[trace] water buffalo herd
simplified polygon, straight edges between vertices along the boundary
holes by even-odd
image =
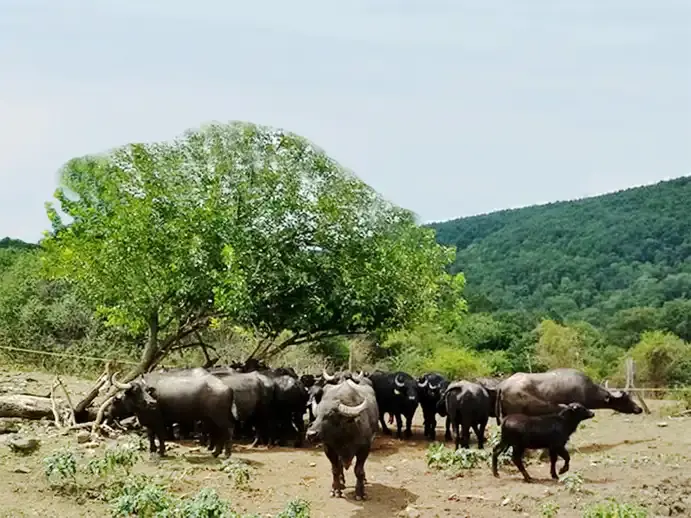
[[[568,471],[569,457],[565,445],[581,421],[593,416],[592,409],[611,409],[622,413],[639,414],[641,410],[627,393],[607,390],[576,369],[557,369],[543,373],[517,373],[505,379],[484,378],[450,381],[438,373],[428,373],[416,379],[405,372],[344,372],[299,375],[291,368],[273,368],[254,360],[227,366],[204,368],[163,369],[142,375],[127,383],[122,383],[113,375],[110,383],[119,390],[104,415],[111,423],[135,416],[148,433],[150,451],[165,455],[165,441],[194,435],[217,456],[224,450],[230,456],[234,437],[245,437],[255,444],[302,446],[305,437],[311,443],[320,442],[332,466],[332,496],[341,496],[345,485],[344,473],[355,459],[355,499],[365,498],[365,463],[377,432],[392,435],[385,418],[388,413],[389,425],[396,421],[396,437],[403,440],[412,437],[412,419],[419,405],[422,409],[425,439],[436,440],[437,415],[445,418],[445,441],[455,440],[456,447],[468,448],[471,429],[476,434],[479,449],[485,445],[485,429],[490,417],[495,417],[501,429],[500,443],[493,450],[493,473],[497,476],[497,456],[512,446],[512,460],[527,481],[531,480],[522,463],[524,451],[531,448],[547,449],[550,455],[552,476],[556,477],[555,466],[558,456],[566,461],[560,473]],[[309,426],[305,429],[305,412]]]

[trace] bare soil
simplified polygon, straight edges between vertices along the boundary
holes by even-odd
[[[159,460],[145,454],[134,470],[151,475],[177,475],[174,490],[180,494],[192,494],[204,487],[213,487],[240,512],[277,513],[291,498],[300,497],[311,503],[313,517],[393,517],[397,516],[498,518],[517,516],[542,516],[546,507],[559,506],[558,517],[580,517],[585,505],[612,497],[618,501],[645,505],[653,516],[691,516],[691,419],[662,417],[660,409],[672,402],[648,401],[652,415],[626,416],[601,409],[573,435],[568,448],[572,455],[571,472],[582,476],[583,486],[572,492],[562,483],[549,479],[549,464],[534,458],[526,468],[537,481],[527,485],[513,465],[501,468],[499,479],[494,478],[486,464],[455,477],[427,466],[425,454],[429,443],[422,438],[420,410],[416,415],[415,439],[402,441],[379,435],[366,465],[368,500],[361,502],[354,501],[354,476],[351,468],[346,474],[347,491],[343,499],[330,498],[331,473],[329,464],[320,447],[252,449],[243,444],[234,444],[233,456],[250,464],[255,469],[247,489],[235,489],[220,468],[222,458],[216,459],[192,443],[169,443],[169,457]],[[76,433],[57,429],[48,421],[22,421],[19,436],[40,438],[41,448],[27,457],[12,453],[4,443],[10,435],[0,435],[0,517],[92,517],[109,515],[108,505],[99,501],[57,495],[44,478],[42,459],[58,448],[68,446],[85,457],[97,455],[113,440],[103,440],[96,449],[77,443]],[[41,373],[1,373],[0,392],[47,395],[53,376]],[[75,400],[89,389],[91,382],[63,377]]]

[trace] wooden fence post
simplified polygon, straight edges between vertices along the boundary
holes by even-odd
[[[628,357],[626,360],[626,385],[624,391],[629,393],[629,389],[635,389],[634,383],[635,371],[635,364],[632,358]],[[635,394],[641,405],[646,414],[650,414],[651,413],[644,400],[641,391],[637,390],[634,390]]]

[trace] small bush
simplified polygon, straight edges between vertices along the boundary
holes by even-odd
[[[542,516],[546,518],[552,518],[556,517],[560,508],[558,504],[554,502],[549,501],[543,503],[540,508]]]
[[[110,475],[119,471],[123,471],[127,476],[140,458],[138,445],[131,443],[124,445],[120,445],[106,449],[103,457],[92,459],[87,465],[87,471],[91,474],[102,477]]]
[[[560,477],[560,481],[564,484],[565,488],[571,493],[578,493],[583,491],[583,486],[584,480],[581,474],[577,472],[572,472],[564,475]]]
[[[58,450],[44,459],[44,473],[49,482],[51,487],[63,489],[71,485],[76,487],[77,461],[75,455],[70,449],[64,449]]]
[[[306,500],[300,499],[294,499],[287,504],[286,508],[277,515],[276,518],[310,518],[311,508],[310,504]]]
[[[473,469],[486,462],[492,456],[487,450],[469,449],[462,449],[455,450],[448,448],[442,443],[434,443],[428,447],[426,454],[426,461],[428,466],[438,469],[455,473],[459,473],[464,470]]]
[[[646,518],[649,516],[648,512],[645,508],[638,505],[620,503],[614,500],[607,500],[609,501],[588,505],[582,514],[583,518]]]
[[[174,518],[175,499],[165,487],[144,476],[137,476],[129,479],[111,494],[112,516],[118,518],[136,517],[141,518]]]
[[[233,458],[224,460],[221,466],[221,470],[227,474],[235,488],[247,488],[253,475],[253,469],[246,463],[235,458]]]
[[[174,515],[183,518],[234,518],[238,515],[232,512],[229,502],[222,501],[214,489],[204,488],[199,491],[192,499],[184,500],[179,504]]]

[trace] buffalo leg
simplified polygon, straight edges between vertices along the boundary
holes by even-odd
[[[397,430],[397,437],[398,439],[402,439],[402,435],[403,421],[402,417],[400,413],[395,414],[395,415]]]
[[[556,472],[556,463],[558,459],[558,455],[557,450],[556,448],[551,448],[549,449],[550,461],[550,474],[553,480],[554,479],[558,479],[558,476]]]
[[[474,425],[474,430],[477,437],[478,443],[478,449],[484,449],[485,438],[485,434],[486,422],[482,422],[484,423]]]
[[[293,420],[294,424],[297,429],[297,438],[295,442],[295,447],[298,448],[302,447],[305,434],[305,427],[304,418],[303,414],[299,414],[297,411],[293,415]]]
[[[333,476],[331,496],[334,497],[342,497],[342,490],[345,489],[343,467],[340,458],[337,453],[327,446],[325,446],[325,453],[332,466],[332,478]]]
[[[354,468],[354,473],[356,477],[355,496],[355,500],[360,500],[365,499],[365,487],[366,479],[364,465],[369,453],[369,449],[367,448],[359,451],[356,455],[356,462]]]
[[[512,460],[523,476],[526,482],[532,482],[532,478],[527,472],[523,463],[524,448],[513,445]]]
[[[492,455],[492,472],[495,477],[499,477],[498,470],[498,457],[503,453],[509,449],[510,445],[500,440],[500,442],[493,448]]]
[[[154,429],[151,427],[147,427],[147,434],[149,442],[149,449],[150,453],[152,453],[156,452],[156,444],[155,439],[156,435]]]
[[[454,420],[453,425],[455,441],[455,448],[458,449],[461,447],[461,443],[460,424],[457,420]]]
[[[558,455],[562,457],[563,458],[565,462],[561,469],[559,470],[559,474],[563,474],[567,472],[569,470],[570,464],[570,456],[568,452],[565,447],[566,446],[561,446],[557,451]]]
[[[382,428],[382,430],[383,434],[387,435],[391,435],[392,434],[391,430],[387,427],[385,420],[385,412],[381,411],[380,412],[380,421]]]
[[[470,445],[470,430],[471,426],[467,419],[463,419],[461,423],[461,447],[465,449],[469,449]]]
[[[412,422],[414,414],[413,414],[406,416],[406,428],[404,433],[404,437],[407,439],[411,438],[413,434],[412,433]]]
[[[446,419],[445,428],[445,439],[448,443],[452,440],[451,427],[451,420],[449,416],[447,415]]]

